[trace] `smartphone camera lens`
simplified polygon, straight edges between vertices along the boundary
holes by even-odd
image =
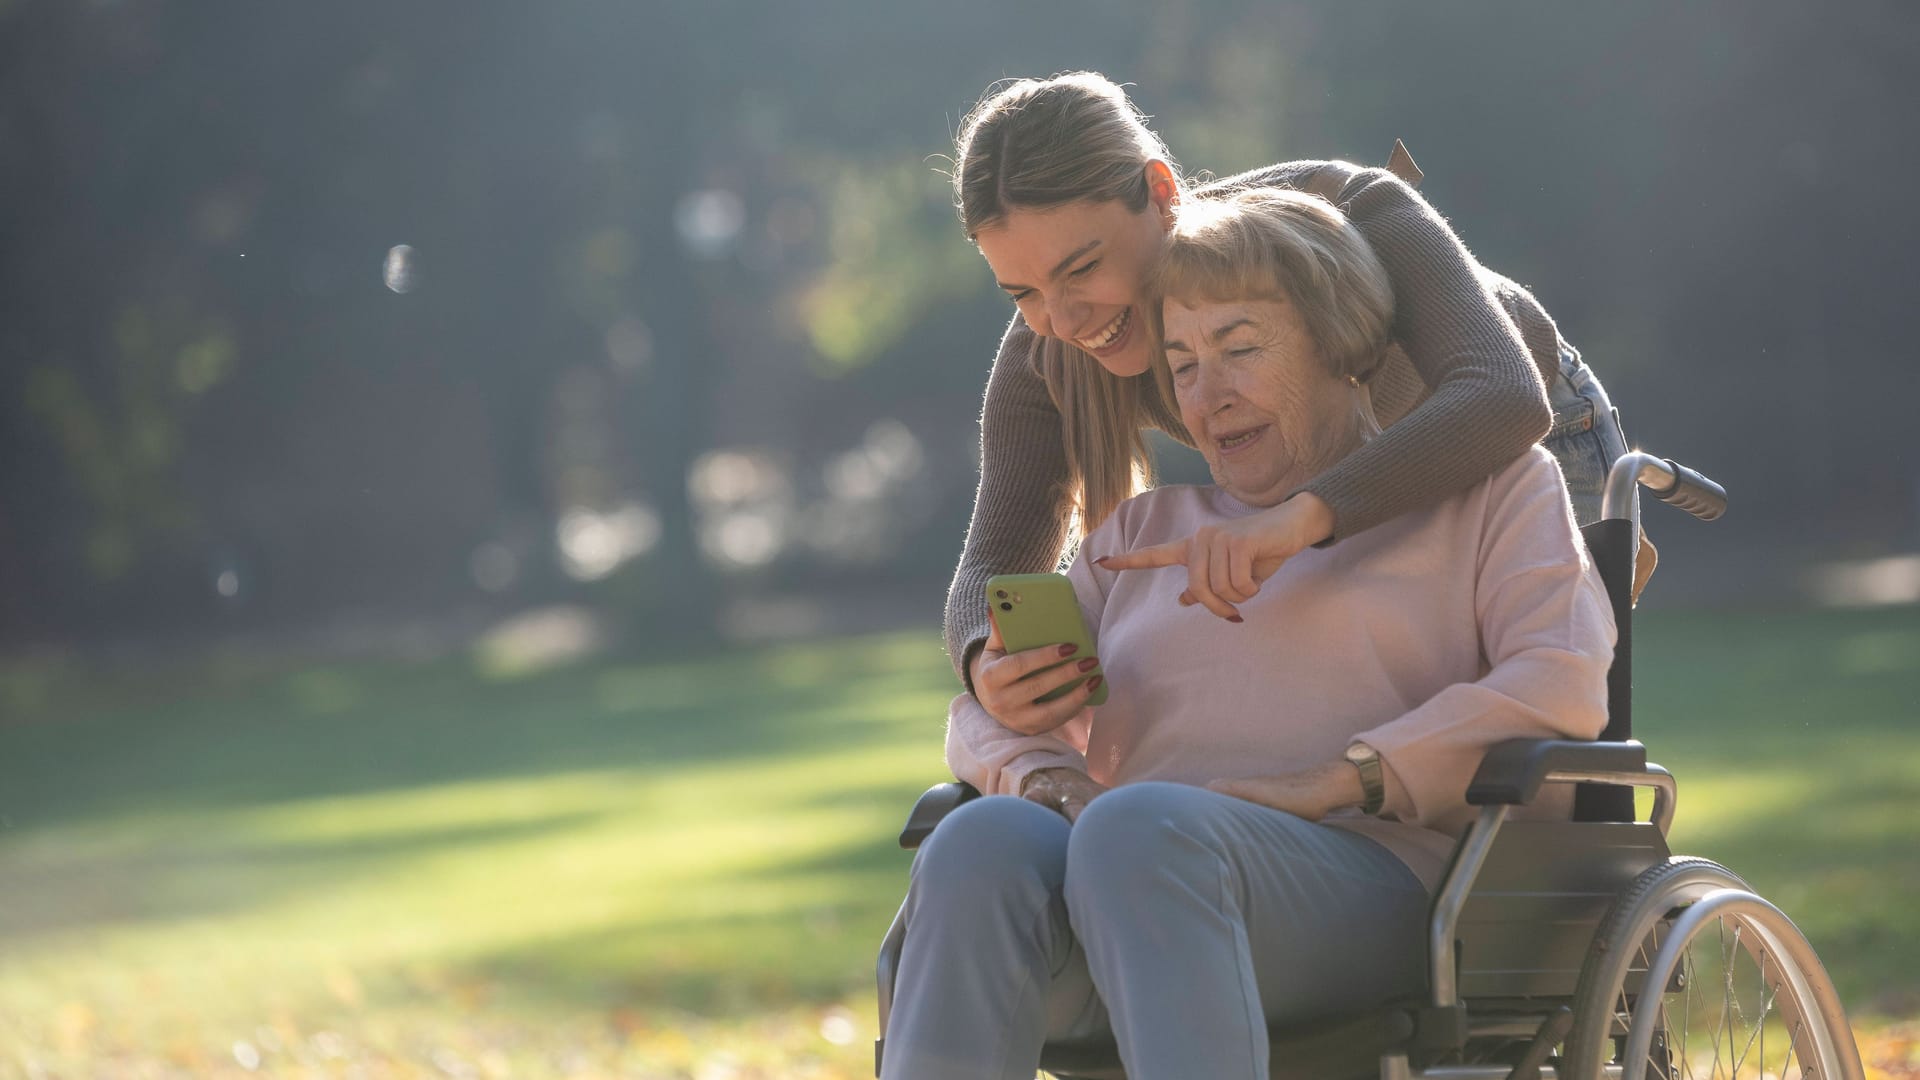
[[[996,596],[1000,599],[1005,600],[1009,594],[1004,590],[996,590]]]
[[[1005,611],[1011,611],[1013,606],[1011,603],[1006,602],[1002,602],[999,607]]]

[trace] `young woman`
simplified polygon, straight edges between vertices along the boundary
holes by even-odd
[[[1072,665],[1034,679],[1025,677],[1060,659],[1053,647],[1006,655],[993,635],[983,585],[993,574],[1054,570],[1073,532],[1093,529],[1148,479],[1143,427],[1193,443],[1175,408],[1150,378],[1144,275],[1160,254],[1186,186],[1166,148],[1118,85],[1095,73],[1014,82],[981,101],[965,119],[957,143],[954,180],[960,220],[1017,310],[993,365],[982,415],[982,473],[969,533],[947,600],[945,638],[957,671],[986,712],[1016,732],[1047,732],[1077,713],[1090,690],[1083,688],[1046,704],[1036,699],[1079,674]],[[1413,510],[1428,508],[1501,470],[1542,439],[1563,467],[1581,524],[1596,517],[1605,469],[1626,447],[1603,388],[1530,293],[1479,265],[1433,208],[1393,173],[1339,162],[1301,161],[1276,165],[1190,189],[1207,197],[1263,186],[1320,195],[1342,212],[1376,253],[1388,275],[1397,306],[1390,332],[1396,345],[1366,378],[1385,433],[1307,481],[1276,506],[1208,532],[1205,543],[1177,542],[1135,555],[1134,568],[1178,561],[1189,566],[1188,599],[1227,619],[1283,561],[1312,546],[1344,540]]]

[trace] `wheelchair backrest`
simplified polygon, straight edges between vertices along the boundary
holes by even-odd
[[[1593,561],[1607,589],[1618,631],[1614,657],[1607,678],[1608,724],[1600,736],[1600,741],[1622,741],[1632,738],[1631,707],[1632,664],[1631,653],[1632,588],[1637,531],[1633,523],[1625,519],[1605,519],[1581,528],[1581,533]],[[1581,784],[1576,789],[1573,820],[1584,822],[1632,822],[1634,818],[1633,789],[1609,785]]]

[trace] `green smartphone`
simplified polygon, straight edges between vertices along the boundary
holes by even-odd
[[[1071,643],[1079,647],[1074,654],[1040,671],[1046,672],[1096,655],[1093,637],[1088,630],[1072,584],[1062,573],[1001,575],[991,578],[986,585],[986,599],[1008,654],[1048,645]],[[1038,698],[1049,702],[1073,691],[1087,679],[1104,672],[1098,668]],[[1104,679],[1087,700],[1089,705],[1102,705],[1107,699],[1109,686]]]

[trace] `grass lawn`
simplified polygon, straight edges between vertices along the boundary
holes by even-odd
[[[511,679],[468,662],[275,670],[215,661],[171,671],[114,676],[46,666],[0,672],[0,1076],[408,1076],[859,1077],[871,1075],[872,951],[902,892],[908,860],[891,839],[916,792],[942,778],[940,725],[952,678],[931,632],[791,646],[674,663],[601,662]],[[1638,732],[1682,781],[1676,849],[1721,858],[1796,917],[1828,961],[1886,1074],[1920,1068],[1920,778],[1920,608],[1876,612],[1649,616],[1638,629]]]

